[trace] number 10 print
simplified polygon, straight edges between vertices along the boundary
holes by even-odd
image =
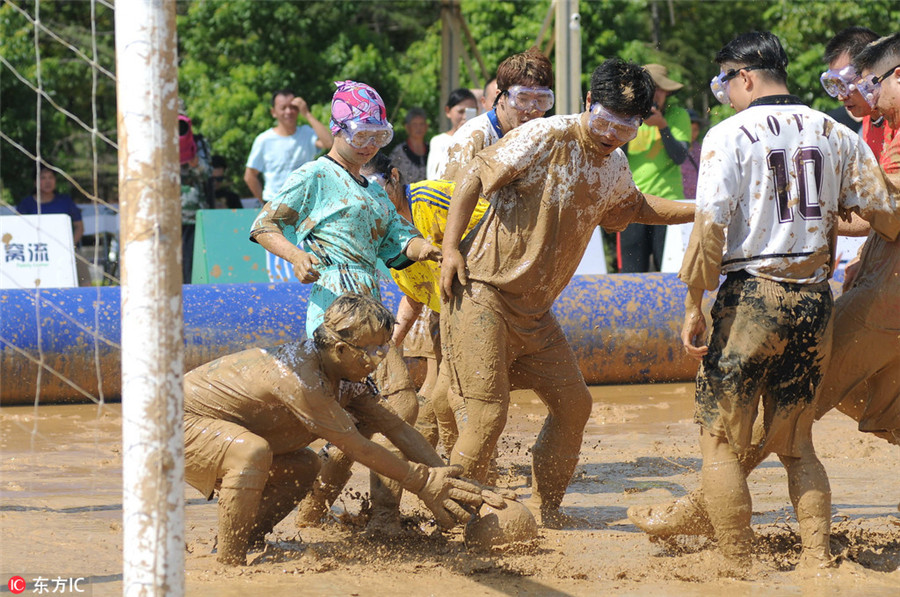
[[[792,222],[794,218],[791,201],[789,177],[795,175],[799,194],[798,211],[803,220],[814,220],[821,219],[821,210],[818,200],[822,177],[822,154],[818,147],[801,147],[794,154],[790,164],[794,169],[794,173],[788,170],[788,162],[785,150],[781,149],[770,151],[767,158],[767,163],[775,178],[775,184],[779,213],[779,222],[783,223]]]

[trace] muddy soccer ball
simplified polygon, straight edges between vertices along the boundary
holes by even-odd
[[[481,507],[477,515],[472,518],[466,526],[464,534],[465,544],[471,548],[488,548],[503,544],[529,540],[538,536],[538,526],[534,517],[527,507],[520,502],[506,499],[506,508],[496,509],[485,503]]]

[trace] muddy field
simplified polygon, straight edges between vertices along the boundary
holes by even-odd
[[[413,496],[404,499],[406,534],[398,539],[366,535],[361,523],[368,476],[359,469],[333,512],[333,520],[321,528],[296,529],[291,515],[269,537],[266,549],[251,553],[250,566],[233,569],[219,567],[214,558],[216,506],[186,486],[186,578],[188,595],[225,597],[249,594],[318,596],[323,595],[626,595],[659,596],[730,595],[897,596],[900,592],[900,449],[856,431],[854,422],[833,412],[814,427],[817,449],[830,477],[833,494],[833,552],[840,555],[840,567],[815,573],[795,571],[799,538],[789,501],[784,470],[772,457],[749,478],[758,540],[754,568],[741,580],[716,574],[711,539],[690,538],[654,543],[627,521],[625,510],[631,504],[647,504],[683,494],[699,483],[698,429],[691,421],[692,384],[592,387],[595,403],[576,476],[563,503],[565,513],[581,519],[576,529],[544,530],[536,541],[478,554],[465,549],[460,531],[438,534]],[[8,575],[91,576],[91,595],[122,595],[120,408],[116,405],[92,406],[9,407],[0,409],[0,497],[0,567],[3,593]],[[499,460],[505,484],[528,497],[530,447],[545,412],[532,394],[520,393],[515,397]]]

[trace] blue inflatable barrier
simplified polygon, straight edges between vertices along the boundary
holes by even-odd
[[[118,287],[0,291],[0,405],[68,402],[85,402],[102,396],[106,400],[119,400],[121,390],[120,291]],[[686,287],[672,274],[638,274],[630,275],[575,276],[553,308],[572,346],[588,384],[635,383],[691,380],[698,364],[684,355],[679,338]],[[251,347],[284,343],[304,336],[306,303],[310,286],[297,283],[185,285],[183,294],[185,333],[185,371],[223,355]],[[394,312],[402,294],[391,282],[382,282],[383,302]]]

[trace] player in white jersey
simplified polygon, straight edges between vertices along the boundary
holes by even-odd
[[[695,420],[701,425],[702,487],[719,546],[729,564],[747,565],[751,540],[751,498],[739,460],[759,449],[777,454],[787,470],[790,496],[800,525],[803,565],[830,565],[830,489],[825,471],[817,458],[811,441],[814,391],[829,356],[832,300],[827,280],[832,271],[837,219],[855,210],[881,234],[893,238],[900,229],[885,182],[870,149],[853,132],[823,114],[807,108],[786,89],[788,59],[777,37],[769,33],[752,32],[740,35],[720,50],[715,60],[722,70],[710,85],[718,100],[732,105],[739,113],[711,129],[704,140],[698,184],[696,221],[679,277],[689,285],[682,339],[687,353],[702,360],[697,379]],[[711,336],[700,308],[703,292],[718,288],[720,272],[727,275],[713,307]],[[752,431],[761,398],[763,411],[762,437]]]

